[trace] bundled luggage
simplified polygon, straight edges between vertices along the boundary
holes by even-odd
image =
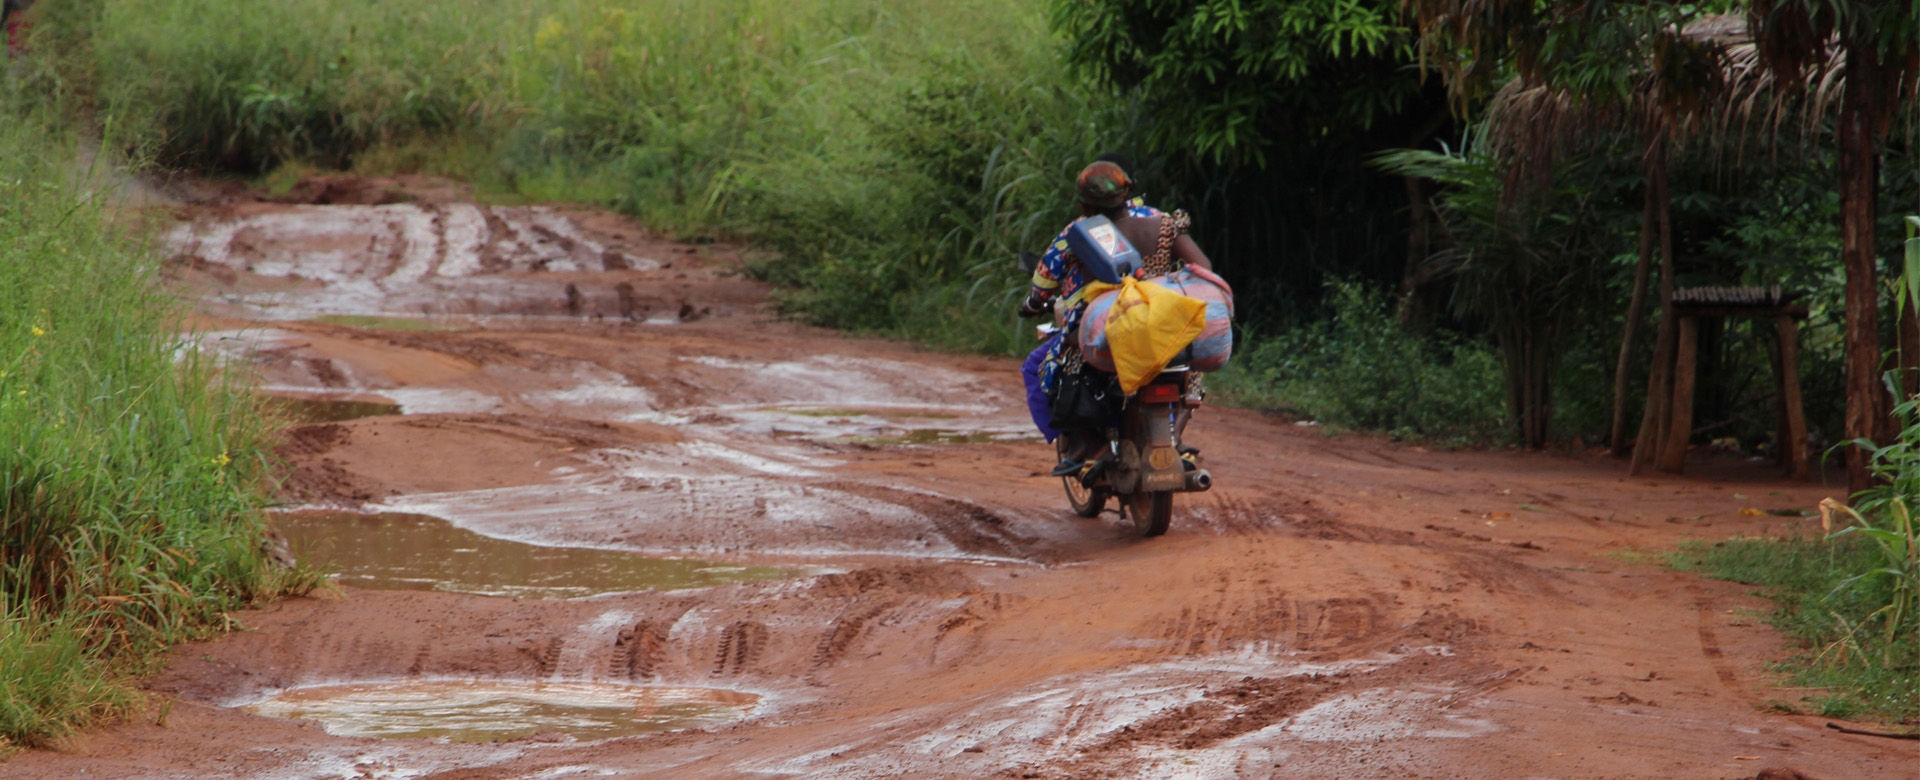
[[[1233,313],[1233,294],[1226,282],[1210,271],[1189,265],[1173,273],[1144,280],[1143,284],[1154,284],[1185,297],[1195,299],[1205,304],[1204,326],[1182,355],[1174,357],[1175,362],[1185,362],[1193,371],[1208,372],[1224,369],[1230,359],[1232,346],[1231,322]],[[1121,299],[1122,289],[1101,291],[1088,302],[1079,324],[1077,339],[1086,363],[1100,371],[1115,372],[1115,362],[1108,327],[1115,313],[1115,304]]]

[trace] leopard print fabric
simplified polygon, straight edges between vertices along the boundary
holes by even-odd
[[[1178,270],[1179,264],[1172,251],[1174,240],[1189,228],[1191,223],[1190,215],[1181,210],[1176,210],[1171,213],[1162,215],[1156,249],[1152,256],[1143,261],[1141,276],[1148,278],[1165,275]]]

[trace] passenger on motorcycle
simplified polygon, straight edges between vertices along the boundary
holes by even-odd
[[[1135,275],[1145,278],[1171,273],[1187,263],[1211,270],[1211,263],[1186,231],[1191,221],[1183,210],[1168,214],[1129,200],[1134,181],[1121,166],[1106,158],[1082,169],[1075,184],[1083,216],[1105,215],[1133,246],[1141,249],[1144,267]],[[1073,337],[1086,302],[1081,295],[1091,277],[1069,248],[1064,228],[1041,260],[1032,277],[1030,294],[1020,309],[1023,316],[1041,315],[1056,301],[1064,301],[1064,327],[1030,355],[1023,369],[1030,409],[1037,426],[1050,442],[1061,433],[1049,427],[1050,403],[1060,376],[1080,368],[1080,354]],[[1075,436],[1077,447],[1053,470],[1056,476],[1077,472],[1098,448],[1097,436]]]

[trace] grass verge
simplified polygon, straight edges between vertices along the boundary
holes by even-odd
[[[268,430],[245,394],[179,340],[176,304],[152,285],[153,261],[85,186],[65,129],[51,119],[42,95],[25,95],[16,72],[0,82],[0,623],[0,753],[21,746],[55,744],[74,729],[125,713],[140,701],[130,679],[148,669],[166,646],[228,627],[229,611],[318,582],[311,573],[269,566],[264,550],[260,505]]]
[[[1777,601],[1778,609],[1768,617],[1772,625],[1801,644],[1800,651],[1775,665],[1794,685],[1817,689],[1821,692],[1802,697],[1790,706],[1829,717],[1873,720],[1905,724],[1920,724],[1920,643],[1905,640],[1882,649],[1861,629],[1887,600],[1886,586],[1841,587],[1855,573],[1874,570],[1882,553],[1862,537],[1825,541],[1816,538],[1780,539],[1738,538],[1719,542],[1687,544],[1669,557],[1670,564],[1682,570],[1698,572],[1714,578],[1757,586],[1759,593]]]

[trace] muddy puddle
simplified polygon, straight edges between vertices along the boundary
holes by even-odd
[[[1043,442],[1042,438],[1036,435],[1002,431],[978,431],[943,429],[915,429],[889,435],[849,438],[850,443],[877,445],[944,445],[990,443]]]
[[[400,404],[390,402],[355,400],[299,398],[280,396],[261,396],[261,404],[276,416],[297,423],[307,424],[341,422],[366,418],[402,414]]]
[[[584,741],[702,727],[737,720],[750,715],[760,697],[727,689],[641,686],[571,682],[457,681],[410,680],[293,688],[244,707],[258,715],[318,721],[327,733],[341,736],[391,738],[438,738],[458,742],[485,742],[556,733]]]
[[[713,417],[726,423],[722,426],[735,435],[762,435],[777,439],[805,439],[867,445],[954,445],[1043,441],[1029,425],[1010,421],[1005,417],[977,407],[953,405],[944,406],[919,404],[851,406],[797,404],[715,410]]]
[[[523,285],[501,280],[502,275],[567,272],[658,269],[662,263],[652,258],[635,256],[584,231],[572,218],[547,208],[403,203],[382,205],[312,205],[227,214],[180,225],[162,238],[180,265],[208,275],[223,286],[209,301],[237,313],[279,319],[309,319],[350,314],[367,322],[340,321],[349,326],[389,329],[436,327],[435,315],[570,313],[581,302],[569,301],[557,286],[542,300],[529,302]],[[358,317],[395,312],[420,313],[421,318]]]
[[[655,558],[622,551],[574,547],[548,547],[486,537],[431,516],[399,513],[370,514],[325,511],[282,513],[271,524],[286,537],[295,556],[330,567],[341,584],[368,589],[431,590],[517,598],[572,598],[611,593],[695,588],[795,576],[795,571],[763,566],[738,566],[684,558]]]
[[[339,314],[332,314],[314,317],[313,321],[360,329],[420,332],[456,330],[463,326],[448,321],[437,319],[390,316]]]

